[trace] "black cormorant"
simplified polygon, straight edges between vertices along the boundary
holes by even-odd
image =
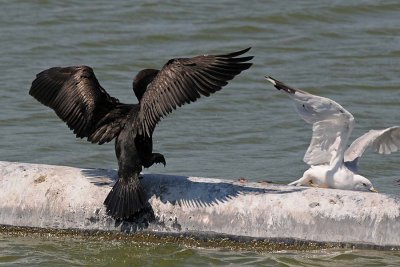
[[[108,214],[117,219],[121,219],[129,217],[142,209],[146,202],[146,195],[139,179],[139,175],[143,167],[147,168],[156,163],[166,164],[164,156],[159,153],[153,153],[152,134],[157,123],[165,116],[178,106],[195,101],[202,95],[207,96],[219,90],[237,75],[251,66],[252,56],[239,57],[251,48],[232,53],[219,55],[204,55],[191,58],[177,58],[169,60],[161,70],[151,69],[145,69],[140,71],[133,80],[133,90],[139,102],[138,104],[123,104],[118,99],[111,97],[99,83],[92,69],[86,66],[54,67],[40,72],[32,83],[29,93],[41,103],[53,109],[57,114],[79,138],[84,138],[93,143],[103,144],[115,138],[115,150],[119,168],[118,173],[119,178],[106,198],[104,202]]]

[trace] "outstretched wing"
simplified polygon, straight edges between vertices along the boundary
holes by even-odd
[[[190,103],[195,101],[202,95],[207,96],[219,90],[238,74],[249,68],[252,64],[247,62],[253,58],[252,56],[244,57],[237,57],[248,51],[250,48],[236,52],[222,55],[208,55],[198,56],[191,58],[180,58],[172,59],[168,61],[150,84],[140,100],[140,110],[137,128],[138,127],[139,134],[151,135],[156,125],[160,120],[164,116],[186,103]]]
[[[395,126],[381,130],[371,130],[363,135],[356,139],[346,151],[345,153],[344,160],[346,164],[357,170],[358,160],[366,150],[366,149],[370,147],[376,152],[380,154],[390,154],[399,150],[400,148],[400,126]]]
[[[324,120],[313,123],[313,132],[310,144],[303,158],[304,162],[310,165],[333,164],[332,160],[337,158],[337,162],[342,162],[343,154],[348,141],[349,136],[352,128],[352,121],[345,119],[337,119],[333,120]]]
[[[332,164],[332,160],[336,159],[338,163],[342,161],[345,149],[354,124],[354,117],[340,105],[331,99],[321,97],[290,87],[283,83],[267,75],[266,79],[272,83],[277,89],[286,92],[294,102],[297,111],[302,119],[308,123],[313,124],[313,133],[311,141],[303,160],[310,165]]]
[[[111,141],[120,131],[126,122],[127,116],[134,106],[119,103],[118,99],[111,97],[100,85],[91,68],[86,66],[73,66],[64,68],[58,67],[54,67],[40,72],[32,83],[29,94],[43,104],[53,109],[57,114],[79,138],[87,137],[89,141],[100,144]]]

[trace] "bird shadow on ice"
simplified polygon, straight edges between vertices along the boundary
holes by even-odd
[[[246,195],[277,194],[288,194],[308,189],[302,187],[295,188],[291,187],[285,188],[273,186],[269,184],[262,184],[253,182],[239,183],[234,181],[206,178],[196,178],[185,176],[158,174],[142,174],[142,183],[146,190],[148,199],[155,197],[164,203],[170,203],[174,205],[193,207],[206,207],[220,204],[228,201],[232,201],[237,197]],[[118,177],[117,170],[97,169],[85,169],[81,171],[89,181],[97,186],[112,186],[115,181]]]
[[[203,178],[196,178],[184,176],[152,174],[144,174],[142,181],[148,193],[149,197],[156,197],[163,203],[170,203],[176,205],[197,208],[203,208],[222,204],[229,201],[233,201],[240,196],[253,195],[251,196],[274,194],[288,194],[304,190],[307,188],[296,188],[290,187],[286,188],[272,186],[268,184],[251,183],[242,183],[226,180]]]
[[[93,168],[89,168],[87,169],[82,169],[81,172],[89,181],[90,182],[98,186],[112,186],[114,182],[118,179],[118,172],[115,170],[105,169]]]
[[[234,181],[206,178],[196,178],[185,176],[154,174],[142,174],[142,183],[147,193],[148,200],[158,200],[165,204],[169,203],[175,206],[195,208],[203,208],[221,205],[226,202],[241,201],[237,198],[244,196],[255,197],[260,194],[263,197],[273,194],[289,194],[308,189],[306,188],[272,186],[267,183],[262,184],[253,182],[242,183]],[[147,228],[151,222],[156,222],[153,208],[149,201],[146,205],[144,209],[136,214],[127,219],[115,221],[115,227],[121,226],[121,231],[126,232],[135,232]],[[97,169],[85,169],[81,172],[90,182],[97,186],[101,187],[105,186],[111,188],[118,177],[117,170]],[[260,199],[260,203],[264,200]]]

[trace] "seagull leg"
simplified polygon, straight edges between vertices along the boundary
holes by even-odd
[[[313,183],[312,179],[310,179],[309,184],[309,186],[317,188],[320,186],[317,184]]]
[[[310,178],[308,177],[304,177],[303,175],[303,177],[295,181],[288,184],[288,185],[297,186],[310,186],[310,182],[312,183]]]

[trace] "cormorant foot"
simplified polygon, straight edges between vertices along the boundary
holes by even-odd
[[[152,152],[151,157],[146,158],[143,162],[143,167],[148,168],[152,166],[153,164],[158,163],[162,163],[164,166],[165,168],[166,163],[165,159],[163,155],[159,153],[153,153]]]
[[[166,166],[166,161],[163,155],[159,153],[153,153],[153,163],[161,163],[165,166],[164,167]]]

